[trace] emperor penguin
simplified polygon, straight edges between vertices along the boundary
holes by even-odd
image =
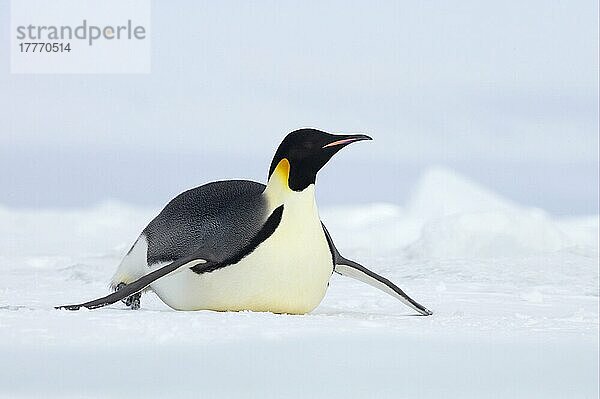
[[[164,208],[144,229],[118,267],[111,281],[114,292],[104,297],[81,304],[56,307],[70,310],[99,308],[122,300],[134,309],[139,308],[141,292],[151,290],[167,305],[176,310],[254,311],[304,315],[316,308],[324,297],[333,272],[353,278],[373,286],[391,295],[421,315],[432,315],[431,311],[414,300],[389,280],[340,254],[319,216],[315,199],[315,182],[318,171],[339,151],[351,143],[372,139],[366,135],[346,135],[332,134],[314,129],[301,129],[289,133],[278,147],[269,168],[267,185],[242,179],[212,182],[183,192],[168,203]]]

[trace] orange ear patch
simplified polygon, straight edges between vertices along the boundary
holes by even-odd
[[[274,171],[274,174],[286,185],[284,186],[289,186],[288,183],[289,176],[290,170],[290,165],[289,161],[285,158],[283,158],[278,164]]]

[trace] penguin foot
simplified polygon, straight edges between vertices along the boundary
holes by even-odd
[[[133,310],[137,310],[141,307],[140,306],[141,293],[137,293],[130,296],[124,301],[126,305],[130,307]]]
[[[140,307],[141,292],[132,295],[122,300],[122,302],[133,310],[138,310]],[[126,283],[122,282],[115,287],[115,291],[117,291],[121,289],[126,286]]]

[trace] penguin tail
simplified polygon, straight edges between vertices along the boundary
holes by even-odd
[[[138,279],[147,273],[149,269],[147,262],[148,242],[144,233],[142,233],[134,243],[125,256],[123,257],[110,281],[110,288],[113,292],[121,288],[122,285],[129,284]]]

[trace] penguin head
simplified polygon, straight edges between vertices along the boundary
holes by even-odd
[[[288,134],[279,146],[272,161],[269,172],[269,180],[274,172],[280,172],[286,177],[289,188],[294,191],[302,191],[311,184],[315,183],[317,172],[340,150],[353,142],[373,139],[369,136],[361,134],[353,135],[339,135],[327,133],[319,130],[306,128],[294,131]]]

